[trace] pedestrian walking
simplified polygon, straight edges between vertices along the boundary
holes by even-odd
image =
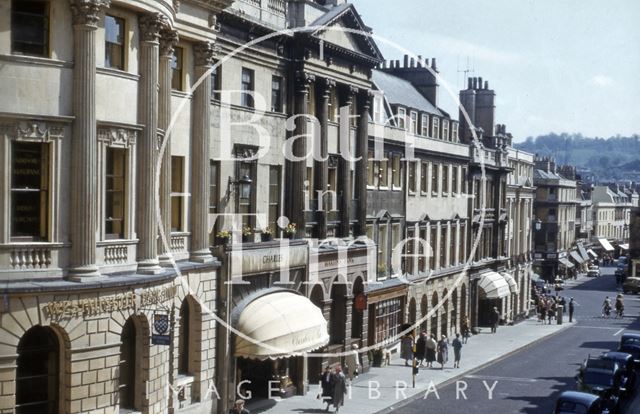
[[[491,321],[491,331],[492,333],[496,333],[498,325],[500,321],[500,313],[497,308],[498,307],[494,307],[493,309]]]
[[[412,365],[413,359],[413,336],[410,334],[406,334],[401,340],[401,358],[405,360],[405,366]]]
[[[603,309],[602,316],[603,318],[607,318],[610,316],[611,304],[610,300],[608,296],[606,296],[602,306],[602,311]]]
[[[416,366],[419,367],[421,366],[426,357],[426,350],[427,336],[426,331],[422,331],[419,337],[416,342],[416,351],[415,355],[416,359]]]
[[[618,294],[616,298],[615,309],[616,307],[616,318],[620,317],[621,318],[623,317],[624,309],[624,305],[623,296],[622,294]]]
[[[432,367],[433,362],[436,360],[436,355],[437,343],[435,339],[435,334],[433,334],[427,339],[426,346],[426,350],[425,354],[427,365],[428,367]]]
[[[556,304],[555,300],[551,299],[550,302],[551,302],[548,313],[548,324],[551,324],[551,320],[555,317],[557,307]]]
[[[471,334],[470,323],[469,319],[468,317],[464,317],[461,325],[462,337],[462,342],[466,344]]]
[[[234,406],[231,410],[230,408],[229,414],[250,414],[250,411],[244,408],[245,402],[244,400],[240,399],[239,399],[235,401]]]
[[[351,381],[359,375],[360,365],[359,360],[359,356],[358,352],[359,346],[356,344],[352,344],[352,350],[345,357],[345,361],[347,372],[348,379]]]
[[[328,411],[330,406],[333,401],[333,386],[334,382],[333,373],[331,367],[327,366],[324,371],[321,375],[320,381],[321,389],[321,394],[319,394],[317,398],[322,400],[322,402],[327,404],[326,411]]]
[[[459,368],[459,365],[461,357],[461,349],[463,345],[461,339],[460,341],[460,336],[457,332],[456,334],[456,338],[452,341],[452,346],[454,353],[454,368]]]
[[[344,405],[344,396],[347,392],[346,382],[346,378],[342,371],[341,367],[339,365],[336,367],[336,371],[333,375],[333,404],[335,407],[335,412],[338,412],[341,406]]]
[[[569,317],[569,322],[572,322],[573,316],[575,309],[575,302],[573,297],[571,297],[568,305]]]
[[[448,360],[448,348],[447,339],[445,335],[442,335],[440,340],[437,345],[437,357],[438,363],[442,364],[441,365],[441,369],[444,369],[444,365]]]

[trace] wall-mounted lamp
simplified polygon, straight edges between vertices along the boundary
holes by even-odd
[[[251,195],[251,189],[252,179],[246,174],[239,179],[235,181],[229,176],[229,187],[234,186],[238,186],[238,194],[241,199],[249,199]]]
[[[542,227],[542,221],[540,219],[536,218],[533,222],[534,224],[534,228],[536,231],[540,231]]]

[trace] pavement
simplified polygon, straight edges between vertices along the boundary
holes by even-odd
[[[366,414],[390,412],[416,398],[436,398],[434,393],[446,384],[531,346],[563,330],[570,328],[574,323],[566,322],[562,325],[552,324],[542,324],[533,318],[511,326],[501,326],[495,334],[489,333],[489,329],[471,337],[462,349],[461,368],[453,368],[452,357],[454,353],[450,350],[450,360],[443,370],[436,368],[420,368],[415,387],[412,387],[411,367],[405,366],[404,361],[397,357],[391,360],[391,365],[377,368],[372,367],[369,372],[359,376],[349,388],[342,411],[351,414]],[[253,413],[323,413],[326,405],[316,398],[320,389],[318,384],[312,384],[307,395],[288,398],[248,402],[247,408]]]

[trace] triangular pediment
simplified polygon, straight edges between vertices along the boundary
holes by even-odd
[[[311,24],[312,28],[311,35],[322,41],[327,45],[332,45],[377,60],[383,60],[383,56],[374,41],[369,35],[371,31],[362,21],[359,15],[351,4],[346,4],[330,10],[324,15]]]

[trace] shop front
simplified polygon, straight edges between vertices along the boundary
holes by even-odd
[[[254,400],[305,394],[307,387],[307,353],[325,346],[329,341],[327,323],[320,308],[307,298],[310,288],[307,269],[310,248],[305,240],[277,240],[272,242],[256,243],[220,247],[218,254],[223,259],[222,276],[218,282],[218,313],[225,323],[219,324],[217,353],[218,371],[218,387],[221,397],[219,411],[227,412],[232,402],[239,398],[247,399],[250,404]]]
[[[494,271],[489,271],[479,275],[475,280],[475,285],[477,317],[477,321],[476,326],[485,327],[491,326],[495,307],[498,311],[503,319],[507,311],[507,301],[511,293],[511,290],[508,282],[503,275]]]
[[[368,332],[368,340],[369,346],[373,348],[370,357],[373,366],[380,366],[382,355],[381,350],[386,349],[397,353],[399,345],[400,335],[402,331],[402,325],[406,323],[405,318],[405,310],[407,298],[407,285],[397,279],[389,279],[377,285],[368,294],[368,317],[369,321]]]

